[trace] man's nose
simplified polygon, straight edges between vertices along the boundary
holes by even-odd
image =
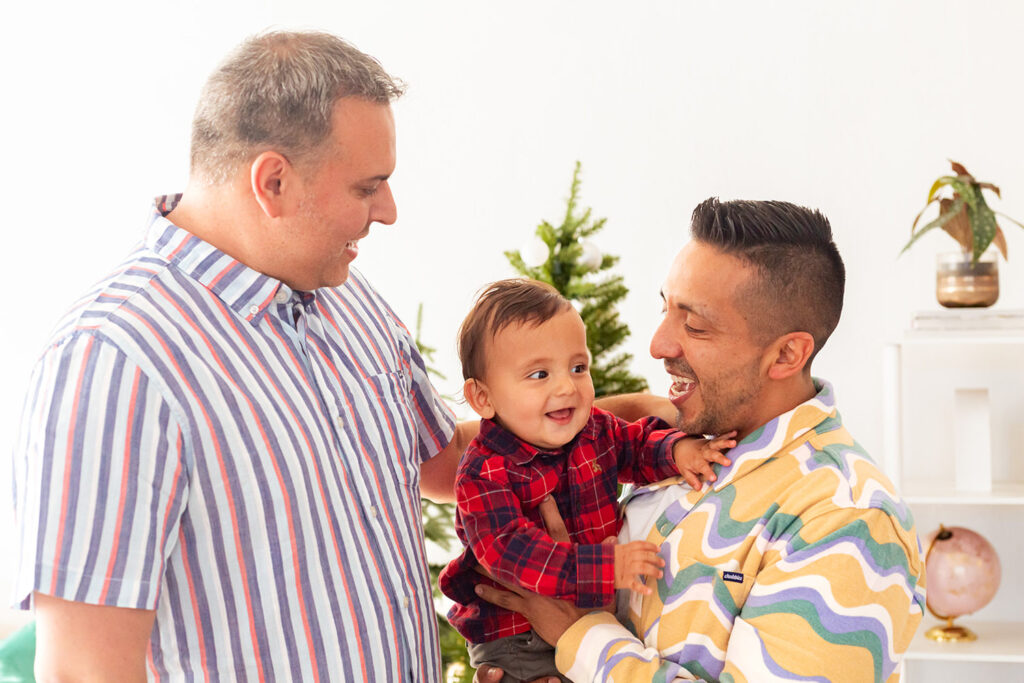
[[[666,315],[656,329],[650,344],[650,353],[652,357],[658,359],[677,358],[682,356],[682,348],[673,332],[672,326]]]
[[[370,218],[371,222],[375,221],[384,225],[392,225],[397,219],[397,207],[388,181],[382,181],[378,188]]]

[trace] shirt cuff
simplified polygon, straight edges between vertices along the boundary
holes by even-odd
[[[601,608],[613,600],[615,595],[615,544],[582,544],[576,547],[576,606],[582,608]]]
[[[586,615],[577,621],[561,636],[556,644],[555,663],[560,672],[574,681],[594,681],[603,664],[602,658],[613,655],[615,642],[622,639],[635,640],[631,633],[617,621],[611,613],[598,611]]]
[[[667,436],[663,442],[663,450],[661,456],[656,464],[656,469],[658,473],[658,480],[666,479],[672,477],[683,474],[678,469],[674,456],[674,445],[682,439],[688,437],[685,433],[676,431]]]

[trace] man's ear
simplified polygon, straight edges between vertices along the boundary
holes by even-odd
[[[266,215],[270,218],[280,218],[286,211],[287,205],[292,199],[289,192],[295,179],[295,172],[289,161],[282,154],[269,150],[258,155],[250,165],[250,178],[251,190],[256,201]]]
[[[489,419],[495,417],[495,411],[490,401],[488,388],[482,381],[471,378],[464,383],[463,392],[464,396],[471,407],[481,418]]]
[[[803,372],[813,353],[815,346],[813,336],[805,332],[794,332],[781,336],[772,344],[770,357],[771,362],[768,368],[769,379],[782,380]]]

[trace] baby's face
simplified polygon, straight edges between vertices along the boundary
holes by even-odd
[[[488,361],[484,383],[487,396],[500,424],[523,440],[543,449],[555,449],[569,442],[581,431],[589,418],[595,394],[593,383],[589,373],[589,355],[587,347],[585,326],[575,310],[570,309],[537,326],[513,325],[502,329],[489,344],[486,350]]]

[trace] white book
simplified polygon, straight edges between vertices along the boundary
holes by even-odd
[[[915,331],[976,331],[980,332],[1024,330],[1024,309],[958,308],[914,312],[910,328]]]

